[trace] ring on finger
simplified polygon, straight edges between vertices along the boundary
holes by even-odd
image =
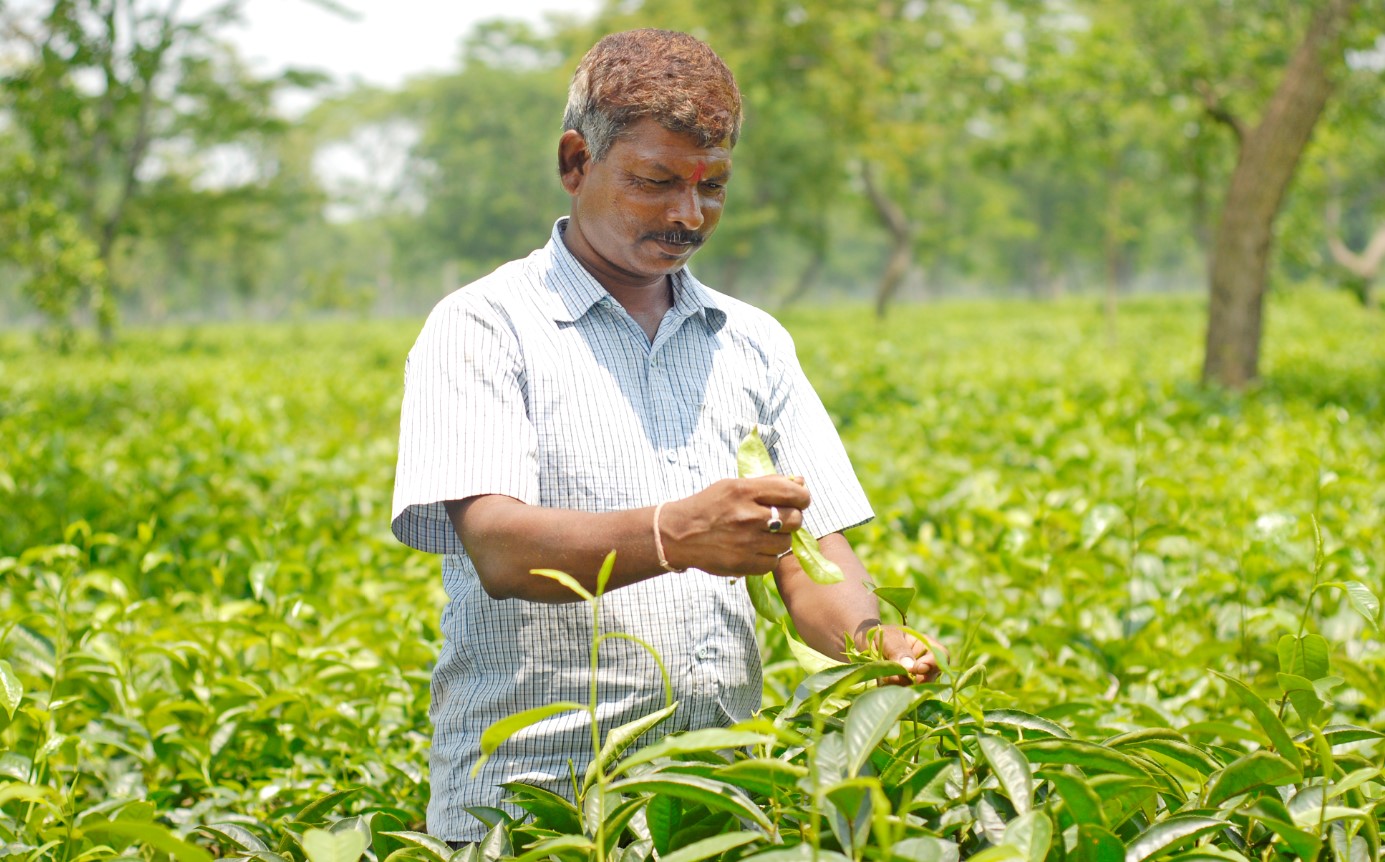
[[[780,515],[779,510],[774,506],[770,506],[770,516],[767,523],[767,530],[771,533],[778,533],[784,528],[784,523]]]

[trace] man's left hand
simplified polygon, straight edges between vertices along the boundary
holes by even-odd
[[[882,678],[880,684],[909,686],[913,684],[931,682],[939,676],[940,668],[936,654],[937,646],[935,642],[927,643],[896,625],[883,625],[858,633],[856,639],[859,647],[864,650],[875,644],[884,659],[897,662],[907,670],[908,674]]]

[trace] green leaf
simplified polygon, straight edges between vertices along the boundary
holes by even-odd
[[[869,690],[861,694],[851,705],[845,719],[844,738],[848,758],[847,762],[848,774],[855,778],[876,747],[897,724],[900,717],[910,710],[923,696],[909,688],[894,686],[884,686]]]
[[[716,770],[715,777],[737,786],[751,793],[770,796],[794,787],[800,779],[808,774],[806,767],[776,758],[755,758],[736,761],[728,766]]]
[[[1047,737],[1070,738],[1071,734],[1066,729],[1054,722],[1036,715],[1013,709],[986,710],[983,716],[986,725],[1003,727],[1023,732],[1037,733]]]
[[[1360,581],[1354,580],[1345,582],[1330,582],[1322,584],[1321,588],[1332,587],[1343,590],[1346,594],[1349,602],[1355,611],[1373,627],[1379,628],[1380,609],[1381,604],[1379,599],[1369,587]]]
[[[1274,710],[1245,684],[1238,679],[1213,671],[1219,677],[1227,683],[1231,690],[1254,717],[1265,733],[1275,751],[1301,771],[1303,767],[1302,757],[1284,725]]]
[[[1105,823],[1100,799],[1084,778],[1062,772],[1052,771],[1040,771],[1040,777],[1053,783],[1069,814],[1078,825],[1086,823],[1104,827]]]
[[[1092,823],[1080,823],[1077,828],[1076,841],[1066,858],[1071,862],[1124,862],[1125,845],[1103,826]]]
[[[117,836],[133,840],[149,848],[166,854],[179,862],[212,862],[213,857],[205,850],[178,837],[165,827],[150,823],[118,821],[100,822],[83,827],[80,832],[85,835],[101,834]]]
[[[1367,728],[1353,725],[1328,725],[1321,730],[1322,734],[1329,744],[1334,746],[1366,740],[1385,738],[1385,733]],[[1306,731],[1295,736],[1294,740],[1306,743],[1312,739],[1313,735],[1311,731]]]
[[[595,597],[570,575],[559,570],[539,568],[531,570],[531,574],[555,580],[586,601],[592,601]]]
[[[851,666],[816,651],[790,632],[786,626],[787,618],[783,618],[781,623],[790,652],[802,667],[810,674],[816,674],[826,670],[842,666]]]
[[[1279,673],[1277,677],[1280,686],[1304,724],[1313,724],[1325,706],[1310,679],[1295,674]]]
[[[958,862],[960,855],[958,847],[955,843],[931,836],[916,836],[897,841],[888,850],[891,858],[908,862]]]
[[[536,825],[559,832],[579,833],[583,830],[581,816],[574,804],[567,799],[544,788],[520,782],[509,782],[502,785],[511,795],[507,801],[528,812],[536,818]]]
[[[740,443],[737,452],[737,472],[739,478],[755,478],[772,475],[776,473],[771,456],[758,432],[758,428],[752,428],[750,432]]]
[[[1311,681],[1327,676],[1330,670],[1330,645],[1321,635],[1309,634],[1301,638],[1290,635],[1282,636],[1278,644],[1278,653],[1281,673],[1305,677]]]
[[[1015,818],[1006,825],[1004,836],[1004,843],[1018,848],[1026,862],[1043,862],[1052,844],[1053,832],[1053,824],[1043,811],[1031,811]]]
[[[806,574],[814,581],[820,584],[840,583],[845,579],[841,568],[823,555],[816,537],[801,527],[792,534],[791,542],[792,550]]]
[[[318,823],[323,821],[327,813],[341,804],[362,792],[364,788],[359,786],[331,792],[308,804],[294,818],[300,823]]]
[[[1147,728],[1115,736],[1105,741],[1105,745],[1118,749],[1132,749],[1155,753],[1184,765],[1204,776],[1211,774],[1222,768],[1222,764],[1191,744],[1177,732],[1167,728]]]
[[[985,734],[978,734],[978,742],[982,753],[994,772],[1017,814],[1026,814],[1032,809],[1033,785],[1033,776],[1028,762],[1018,748],[1004,738]]]
[[[0,706],[4,707],[11,720],[23,697],[24,690],[22,685],[9,662],[5,660],[0,660]]]
[[[744,818],[758,825],[767,833],[773,833],[773,826],[762,811],[737,789],[723,782],[691,775],[653,773],[622,780],[607,786],[610,791],[621,793],[641,793],[664,794],[699,803],[715,810],[726,811],[736,816]]]
[[[1245,812],[1254,817],[1264,826],[1281,838],[1300,859],[1316,859],[1323,843],[1319,838],[1293,825],[1291,817],[1280,800],[1276,797],[1260,799]]]
[[[639,718],[613,729],[608,732],[598,757],[590,761],[585,774],[583,788],[590,788],[595,781],[599,770],[605,769],[641,736],[672,716],[679,705],[675,703],[662,709]]]
[[[255,834],[241,825],[232,823],[221,823],[222,824],[199,825],[196,830],[220,839],[236,849],[249,852],[268,851],[268,846]]]
[[[768,734],[731,728],[706,728],[671,735],[640,749],[621,762],[609,775],[616,776],[626,773],[635,766],[666,757],[675,757],[688,754],[723,750],[772,743],[776,737]]]
[[[1243,756],[1234,761],[1210,780],[1207,789],[1207,805],[1217,806],[1226,800],[1256,788],[1297,783],[1302,780],[1302,772],[1286,759],[1268,751],[1260,750]]]
[[[446,862],[453,855],[453,850],[447,842],[428,834],[414,831],[398,831],[394,832],[381,833],[410,847],[415,847],[423,850],[434,858],[434,862]]]
[[[515,858],[513,862],[532,862],[552,856],[562,858],[562,851],[570,850],[588,854],[596,849],[592,840],[581,834],[558,836],[541,841],[534,845],[525,853]]]
[[[756,841],[764,840],[765,836],[759,833],[747,831],[735,831],[714,836],[695,842],[668,854],[661,854],[661,862],[699,862],[722,854],[734,848],[741,847]]]
[[[896,610],[902,618],[907,619],[908,611],[917,593],[917,587],[876,587],[872,590],[878,597]]]
[[[1074,765],[1088,771],[1113,773],[1136,777],[1147,778],[1150,774],[1141,764],[1125,754],[1097,744],[1077,739],[1040,739],[1021,742],[1018,746],[1031,763],[1053,763]]]
[[[366,838],[359,832],[353,829],[340,832],[330,832],[319,829],[309,829],[304,834],[301,843],[308,862],[358,862],[366,849]]]
[[[473,768],[471,775],[475,777],[489,757],[503,743],[516,733],[559,713],[573,711],[588,711],[584,705],[570,702],[558,702],[525,710],[494,722],[482,733],[480,743],[482,754]]]
[[[654,795],[646,808],[646,822],[656,851],[661,855],[668,853],[670,849],[672,836],[678,827],[681,816],[681,801],[675,797]]]
[[[772,575],[760,575],[743,578],[752,605],[760,617],[772,623],[776,623],[784,618],[786,611],[781,600],[770,589]]]
[[[838,693],[843,689],[861,683],[902,673],[904,669],[895,662],[876,661],[859,664],[839,662],[834,662],[828,667],[813,673],[800,682],[795,689],[793,699],[780,715],[793,715],[809,700],[826,698]]]
[[[611,550],[604,559],[597,576],[597,590],[596,595],[600,596],[604,593],[610,577],[613,571],[616,558],[616,550]]]
[[[1229,824],[1224,820],[1198,815],[1178,815],[1156,823],[1136,837],[1126,848],[1125,862],[1141,862],[1158,858],[1188,840],[1215,830],[1226,828]]]

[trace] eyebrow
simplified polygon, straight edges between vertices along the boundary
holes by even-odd
[[[703,173],[701,180],[727,181],[731,176],[733,169],[728,165],[717,168],[706,167],[706,163],[702,163]],[[670,167],[662,163],[657,162],[650,165],[651,170],[657,171],[667,175],[682,178],[682,174]]]

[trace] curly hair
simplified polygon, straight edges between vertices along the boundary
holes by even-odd
[[[615,140],[636,120],[650,116],[669,131],[691,134],[703,148],[728,140],[733,147],[738,139],[742,118],[740,93],[731,71],[707,44],[685,33],[655,29],[639,29],[607,35],[589,50],[574,73],[564,116],[564,129],[581,132],[593,161],[603,160]]]

